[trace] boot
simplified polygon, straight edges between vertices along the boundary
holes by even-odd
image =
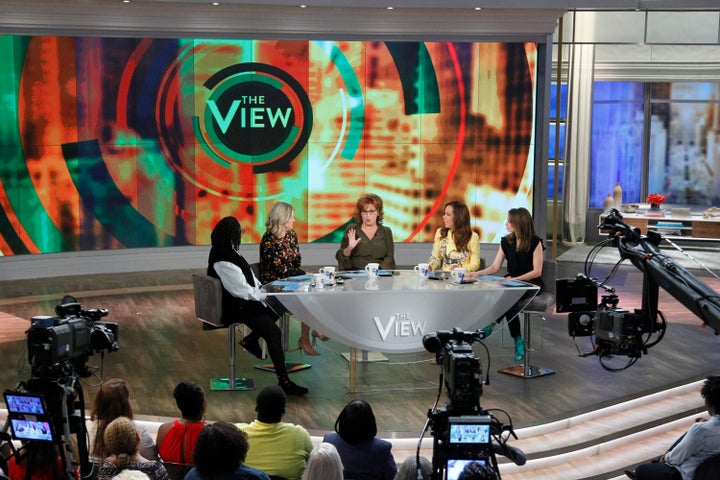
[[[497,324],[496,322],[492,322],[487,325],[481,329],[481,334],[484,335],[482,339],[488,338],[492,333],[494,329]]]
[[[522,361],[525,355],[525,349],[523,340],[521,336],[520,335],[514,338],[515,346],[515,358],[514,356],[516,362]]]

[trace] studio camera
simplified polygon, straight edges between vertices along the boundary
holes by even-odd
[[[39,315],[31,318],[31,326],[27,333],[28,357],[34,377],[57,376],[59,371],[67,371],[68,367],[81,378],[89,376],[90,372],[86,365],[87,360],[94,353],[118,351],[118,326],[116,322],[98,321],[109,314],[107,309],[86,309],[74,297],[66,295],[55,308],[56,316]]]
[[[519,465],[525,464],[525,456],[520,450],[505,444],[509,435],[514,435],[511,422],[506,426],[492,414],[480,408],[480,398],[483,392],[482,365],[472,348],[472,343],[483,339],[482,331],[467,332],[457,329],[450,331],[441,330],[423,337],[423,344],[426,350],[436,354],[436,360],[441,366],[441,375],[438,398],[444,385],[449,401],[443,407],[430,409],[427,420],[433,436],[432,480],[458,480],[464,472],[467,479],[468,471],[484,471],[494,474],[487,479],[500,478],[496,454],[506,456]]]

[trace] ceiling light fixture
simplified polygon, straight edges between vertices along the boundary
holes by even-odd
[[[389,10],[393,10],[396,8],[393,6],[387,6],[386,9]]]
[[[474,7],[474,10],[477,11],[481,11],[482,9],[482,7]]]
[[[303,9],[308,7],[309,6],[305,4],[300,4],[302,5],[298,5],[300,6],[298,7]]]
[[[220,4],[220,2],[212,2],[211,4],[214,6],[219,6]]]

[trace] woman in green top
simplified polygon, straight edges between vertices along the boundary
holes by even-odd
[[[390,270],[395,269],[394,250],[394,243],[391,229],[382,225],[383,215],[383,203],[381,198],[374,194],[365,194],[358,199],[354,213],[355,222],[348,225],[336,255],[339,270],[363,270],[367,264],[374,262],[379,263],[381,269]]]

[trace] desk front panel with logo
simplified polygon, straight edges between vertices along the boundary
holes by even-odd
[[[364,272],[343,272],[344,282],[331,287],[315,288],[311,276],[296,277],[273,282],[264,287],[269,295],[273,295],[299,319],[333,339],[356,349],[392,353],[406,353],[424,351],[422,337],[428,333],[455,328],[472,331],[496,319],[519,301],[528,302],[538,291],[537,286],[524,282],[506,281],[498,277],[483,277],[472,283],[455,284],[449,280],[435,280],[423,277],[412,271],[400,271],[391,276],[382,276],[372,279]]]

